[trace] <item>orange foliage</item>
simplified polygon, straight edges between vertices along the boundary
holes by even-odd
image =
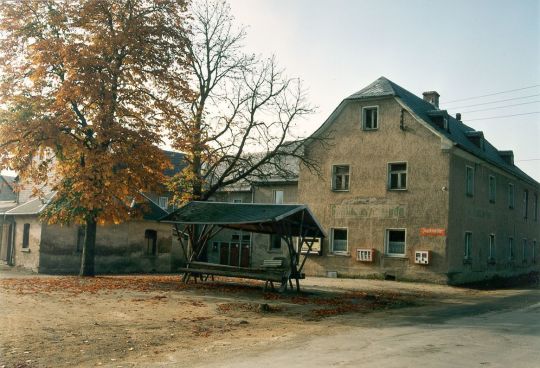
[[[0,62],[0,168],[10,168],[18,172],[23,180],[46,185],[58,193],[45,214],[50,222],[68,223],[73,222],[83,223],[90,218],[99,223],[118,223],[132,215],[130,203],[140,197],[140,191],[156,190],[156,183],[163,183],[162,172],[168,164],[159,147],[163,127],[169,118],[170,102],[190,98],[191,94],[186,82],[187,46],[185,24],[186,0],[92,0],[70,1],[20,0],[0,2],[0,32],[2,32]]]

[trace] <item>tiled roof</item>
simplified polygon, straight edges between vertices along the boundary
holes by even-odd
[[[38,214],[43,210],[53,197],[54,197],[55,193],[49,193],[43,198],[35,198],[8,211],[6,211],[6,215],[34,215]]]
[[[497,149],[486,140],[483,149],[475,145],[467,136],[470,132],[474,132],[474,129],[455,119],[455,118],[447,114],[448,124],[448,130],[444,129],[433,122],[430,116],[435,108],[432,104],[424,100],[384,77],[381,77],[368,86],[346,98],[346,100],[359,100],[380,97],[392,96],[398,98],[420,118],[431,126],[444,136],[449,139],[461,148],[478,157],[492,164],[517,176],[526,181],[538,184],[535,180],[522,171],[517,166],[510,164],[503,160]]]
[[[184,158],[185,158],[185,154],[183,153],[171,151],[163,150],[163,151],[169,158],[173,166],[174,167],[166,170],[165,170],[164,174],[169,177],[171,177],[181,172],[187,165],[187,163]]]

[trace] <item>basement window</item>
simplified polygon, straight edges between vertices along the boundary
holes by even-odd
[[[337,191],[349,191],[349,174],[350,170],[349,165],[334,165],[333,168],[332,186],[332,190]]]
[[[406,229],[386,229],[386,243],[387,255],[392,256],[405,256],[406,238]]]
[[[488,258],[490,261],[494,261],[495,259],[495,236],[494,234],[490,234],[489,237],[489,249]]]
[[[407,190],[407,163],[391,163],[387,166],[389,167],[388,182],[388,188],[391,190]]]
[[[154,256],[157,255],[157,231],[151,229],[147,229],[146,231],[145,229],[146,250],[146,254]]]
[[[472,256],[472,232],[465,232],[464,247],[464,259],[467,260],[471,260]]]
[[[362,110],[362,126],[364,130],[374,130],[378,129],[378,107],[376,106],[371,106],[369,107],[363,107]]]
[[[344,228],[332,228],[331,231],[331,244],[332,252],[336,254],[348,254],[348,229]]]
[[[508,238],[509,254],[509,260],[514,260],[515,256],[514,243],[514,239],[511,237]]]

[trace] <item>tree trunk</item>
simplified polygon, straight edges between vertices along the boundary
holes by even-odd
[[[89,276],[91,277],[95,275],[94,267],[95,249],[97,226],[96,219],[88,219],[86,222],[85,239],[82,254],[81,266],[79,276]]]

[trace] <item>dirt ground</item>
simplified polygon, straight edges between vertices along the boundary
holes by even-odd
[[[351,317],[366,318],[370,312],[425,305],[488,292],[459,289],[445,286],[365,280],[353,280],[310,278],[303,283],[304,290],[301,294],[293,293],[263,292],[263,282],[218,278],[214,281],[187,285],[180,282],[179,276],[116,276],[89,278],[19,275],[14,278],[4,275],[0,279],[0,367],[133,367],[170,365],[176,367],[189,367],[208,358],[260,348],[269,345],[346,330]]]

